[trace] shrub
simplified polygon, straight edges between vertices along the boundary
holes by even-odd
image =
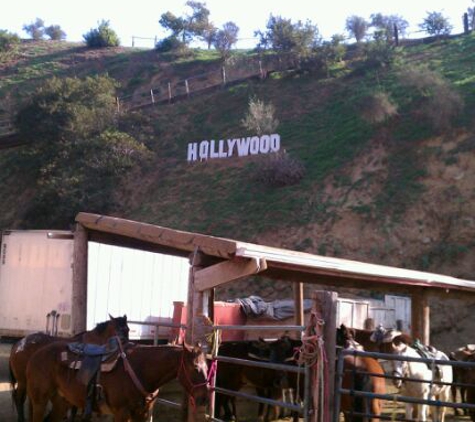
[[[52,40],[62,40],[66,39],[66,34],[61,28],[59,25],[49,25],[51,26],[45,28],[45,34]]]
[[[459,93],[440,74],[425,67],[416,68],[414,67],[409,67],[401,72],[400,79],[402,84],[414,89],[416,93],[417,108],[415,112],[426,118],[436,130],[443,130],[450,127],[452,119],[460,112],[463,107],[463,100]]]
[[[275,107],[271,104],[266,104],[262,101],[252,97],[249,102],[249,109],[244,119],[241,120],[242,126],[251,131],[257,133],[257,135],[268,134],[273,133],[276,129],[279,123],[279,122],[275,117]]]
[[[116,33],[110,26],[109,21],[103,21],[95,29],[91,29],[88,33],[84,34],[83,37],[88,47],[93,48],[115,47],[120,45],[120,41]]]
[[[299,160],[291,157],[286,151],[283,151],[264,156],[260,166],[256,171],[255,179],[260,182],[269,187],[282,187],[296,184],[304,177],[305,171],[303,163]]]
[[[391,100],[388,94],[384,92],[380,91],[373,94],[364,98],[360,106],[361,111],[363,119],[370,123],[375,124],[383,122],[395,115],[397,115],[397,107]]]
[[[11,33],[6,30],[0,30],[0,54],[10,52],[16,49],[16,48],[20,43],[20,39],[17,34]]]
[[[164,53],[172,51],[177,51],[182,49],[186,47],[176,36],[172,35],[172,36],[167,37],[157,42],[155,46],[156,51],[162,53]]]

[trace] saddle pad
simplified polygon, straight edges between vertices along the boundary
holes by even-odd
[[[61,363],[66,366],[70,368],[75,370],[79,370],[82,366],[83,360],[79,358],[79,356],[75,354],[68,351],[62,351],[60,357]],[[120,356],[119,354],[115,354],[105,361],[101,362],[100,369],[101,372],[108,372],[112,371],[115,367]]]

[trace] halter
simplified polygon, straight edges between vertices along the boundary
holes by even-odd
[[[216,372],[217,362],[213,361],[209,369],[205,382],[195,384],[190,378],[185,366],[185,350],[183,350],[181,357],[180,365],[177,374],[178,379],[182,373],[184,375],[184,379],[186,382],[185,390],[186,388],[190,393],[190,401],[193,409],[196,409],[195,398],[194,400],[193,390],[205,386],[209,386],[211,381],[214,376]]]

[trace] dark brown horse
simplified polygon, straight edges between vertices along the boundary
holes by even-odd
[[[365,356],[348,355],[343,357],[344,361],[343,365],[342,388],[348,390],[381,394],[386,394],[386,387],[384,375],[384,371],[379,363],[376,359]],[[347,394],[342,394],[340,411],[344,412],[345,422],[361,422],[368,419],[375,422],[379,421],[378,417],[381,413],[383,404],[381,399],[359,397],[355,395]],[[348,330],[343,324],[337,331],[337,345],[347,350],[358,348],[359,344],[355,340],[352,330]],[[362,415],[373,415],[370,417],[366,417]]]
[[[148,417],[160,386],[176,378],[198,405],[205,404],[208,396],[208,383],[206,357],[199,347],[191,348],[184,346],[132,346],[125,349],[112,370],[100,374],[100,398],[94,405],[94,411],[104,414],[112,414],[115,422],[143,422]],[[43,422],[45,410],[49,400],[53,405],[50,415],[50,422],[61,422],[70,404],[84,410],[86,403],[86,387],[76,376],[78,372],[61,361],[68,353],[68,343],[58,341],[42,348],[31,357],[27,369],[27,392],[31,404],[30,422]]]
[[[257,395],[274,399],[289,382],[286,372],[263,368],[258,368],[219,361],[217,374],[216,385],[223,388],[238,391],[246,385],[253,386],[256,390]],[[255,361],[263,361],[277,363],[284,363],[288,358],[293,356],[293,342],[286,337],[272,342],[267,342],[263,340],[243,341],[223,342],[219,350],[219,355]],[[236,419],[236,411],[235,398],[217,393],[216,398],[216,416],[225,420]],[[259,403],[258,414],[258,420],[269,420],[271,411],[269,407],[266,413],[263,405]]]
[[[80,341],[95,344],[104,344],[110,337],[117,336],[124,341],[128,341],[129,329],[127,322],[127,316],[113,318],[112,315],[108,321],[97,324],[93,330],[84,332],[70,338],[55,337],[41,332],[31,334],[23,338],[13,345],[11,351],[9,360],[10,374],[10,381],[12,388],[12,399],[16,408],[18,417],[18,422],[24,422],[24,405],[26,398],[27,385],[26,372],[27,365],[32,355],[41,348],[55,341],[68,341],[75,342]]]

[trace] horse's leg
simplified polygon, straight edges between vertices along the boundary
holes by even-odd
[[[70,406],[68,402],[62,397],[57,394],[51,399],[52,405],[52,409],[50,413],[50,417],[49,422],[62,422],[65,417]]]
[[[25,417],[24,406],[26,399],[26,386],[22,381],[17,381],[16,387],[12,391],[12,397],[16,410],[17,410],[18,422],[25,422]]]

